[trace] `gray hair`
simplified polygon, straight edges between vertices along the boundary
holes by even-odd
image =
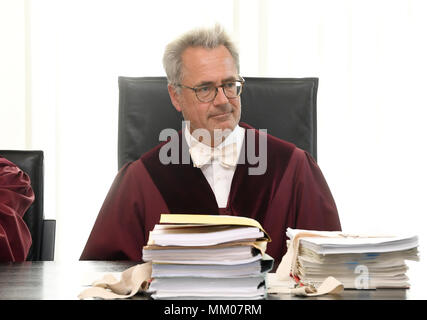
[[[217,24],[212,28],[199,28],[188,31],[178,38],[167,45],[163,57],[163,65],[168,79],[168,83],[175,86],[181,83],[183,77],[182,68],[182,54],[188,47],[200,47],[208,49],[213,49],[222,46],[222,45],[226,47],[230,53],[233,59],[238,72],[240,71],[239,58],[239,54],[236,46],[231,39],[229,35],[225,32],[223,27]]]

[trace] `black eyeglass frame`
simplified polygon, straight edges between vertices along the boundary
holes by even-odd
[[[222,88],[224,95],[229,99],[234,99],[240,96],[243,90],[244,85],[245,81],[242,77],[239,77],[239,79],[231,81],[229,81],[218,86],[211,86],[215,88],[215,94],[212,99],[205,101],[201,99],[200,98],[197,93],[197,90],[203,87],[207,87],[207,85],[202,85],[194,87],[192,87],[186,86],[182,84],[178,84],[175,86],[180,87],[181,87],[193,90],[198,100],[203,103],[206,103],[214,101],[218,93],[218,88]],[[224,87],[231,82],[240,82],[241,86],[240,91],[237,96],[232,97],[228,97]]]

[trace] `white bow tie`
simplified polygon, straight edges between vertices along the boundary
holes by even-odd
[[[211,162],[214,159],[218,159],[223,167],[228,168],[236,166],[237,162],[237,143],[232,143],[220,148],[212,148],[202,143],[198,143],[193,146],[189,148],[189,150],[194,166],[200,168],[204,165]]]

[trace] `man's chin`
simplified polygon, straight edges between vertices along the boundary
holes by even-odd
[[[214,130],[224,131],[228,130],[229,131],[233,131],[237,123],[234,121],[224,121],[214,126]]]
[[[232,114],[233,113],[229,113],[225,114],[216,116],[210,118],[212,125],[215,129],[229,129],[233,130],[237,123],[235,119]]]

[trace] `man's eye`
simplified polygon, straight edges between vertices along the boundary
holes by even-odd
[[[211,87],[209,86],[205,86],[203,87],[199,87],[197,90],[201,93],[205,93],[211,91]]]
[[[225,83],[224,86],[227,90],[228,89],[235,87],[235,82],[228,82],[230,83]]]

